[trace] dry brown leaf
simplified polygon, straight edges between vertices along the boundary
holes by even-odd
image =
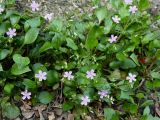
[[[50,112],[52,113],[49,113],[48,118],[48,120],[55,120],[55,116],[54,112]]]
[[[40,120],[45,120],[45,118],[43,116],[42,111],[46,109],[47,107],[47,105],[38,105],[40,106],[36,106],[35,109],[36,111],[37,109],[40,117]]]
[[[67,120],[74,120],[74,115],[72,114],[68,114],[68,116]]]
[[[27,109],[26,105],[24,105],[20,107],[22,115],[27,119],[31,118],[35,113],[34,114],[34,110]]]

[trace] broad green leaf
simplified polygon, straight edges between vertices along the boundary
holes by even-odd
[[[137,54],[136,56],[133,52],[130,56],[130,58],[138,65],[136,66],[140,66],[139,61],[138,63]]]
[[[98,26],[94,26],[89,32],[87,36],[86,43],[85,44],[86,48],[92,49],[98,45],[98,39],[97,41],[98,37],[100,37],[103,33],[103,28]]]
[[[31,71],[29,67],[27,66],[20,67],[16,64],[13,64],[11,69],[11,73],[14,75],[20,75],[27,72]]]
[[[101,8],[96,11],[96,15],[99,21],[100,24],[102,20],[104,20],[107,14],[107,12],[106,8]]]
[[[160,78],[159,78],[153,81],[153,88],[157,89],[160,88]]]
[[[121,0],[110,0],[110,2],[113,8],[114,7],[115,8],[119,8],[120,4],[121,4]]]
[[[10,51],[6,49],[2,49],[0,52],[0,60],[1,60],[5,59],[10,52]]]
[[[74,104],[70,102],[64,102],[62,106],[63,110],[63,111],[67,111],[71,110],[74,106]]]
[[[47,41],[47,43],[46,41],[40,49],[39,52],[41,53],[47,51],[48,49],[52,49],[53,48],[51,43]]]
[[[0,35],[3,35],[7,30],[8,32],[8,28],[10,27],[10,25],[9,21],[7,21],[0,24]]]
[[[149,6],[150,5],[149,0],[140,0],[138,4],[139,8],[141,11],[147,9]]]
[[[121,68],[125,69],[134,68],[136,67],[136,64],[130,59],[129,58],[125,59],[122,63]]]
[[[42,91],[44,92],[40,92],[40,95],[39,93],[38,99],[41,103],[46,104],[50,103],[52,101],[53,97],[53,95],[46,91]]]
[[[122,64],[122,62],[120,61],[112,61],[109,65],[112,69],[119,68]]]
[[[14,119],[20,115],[20,111],[18,107],[14,105],[9,105],[5,106],[3,113],[4,116],[10,119]]]
[[[39,33],[39,28],[33,28],[29,29],[25,35],[25,39],[23,44],[25,45],[26,44],[30,44],[34,42],[37,38]]]
[[[119,52],[116,54],[116,58],[120,61],[124,61],[128,56],[123,52]]]
[[[125,103],[123,106],[123,110],[125,110],[126,112],[133,113],[131,114],[137,113],[138,107],[136,104],[130,103]]]
[[[26,88],[29,89],[35,89],[37,86],[35,81],[27,79],[24,79],[23,82],[23,86],[24,84]]]
[[[110,32],[112,27],[113,21],[111,19],[107,18],[106,20],[105,18],[105,22],[104,33],[106,34]]]
[[[17,67],[22,67],[27,65],[31,62],[30,61],[28,57],[23,57],[19,54],[14,54],[13,57],[14,62],[19,66]]]
[[[11,15],[10,18],[11,24],[14,25],[18,23],[20,19],[20,16],[18,15]]]
[[[41,22],[40,17],[34,17],[36,18],[32,18],[26,21],[25,24],[25,29],[28,29],[27,25],[28,26],[29,26],[33,28],[36,28],[40,26],[41,24]]]
[[[114,109],[110,108],[105,108],[104,110],[104,114],[105,120],[119,120],[119,119]]]
[[[150,114],[150,110],[149,106],[146,106],[143,112],[143,115],[149,115]]]
[[[11,94],[12,91],[14,87],[14,84],[8,83],[4,86],[4,90],[7,94]]]
[[[49,28],[54,31],[61,31],[63,27],[63,23],[62,20],[58,19],[55,19],[50,23]]]
[[[57,71],[53,70],[51,70],[47,72],[47,79],[46,84],[47,82],[48,86],[52,86],[56,83],[60,81],[60,79]]]
[[[68,38],[66,39],[67,43],[67,46],[73,49],[73,50],[77,50],[78,48],[74,41],[72,39]]]
[[[145,107],[151,105],[155,104],[154,103],[154,101],[152,100],[146,100],[142,105],[141,103],[141,107]]]
[[[154,35],[153,33],[152,33],[147,33],[149,34],[145,35],[141,42],[143,43],[141,44],[146,44],[149,43],[152,39],[153,41]]]
[[[124,7],[121,7],[119,11],[119,14],[121,18],[123,18],[130,15],[129,12],[128,8]]]
[[[157,72],[151,71],[151,74],[152,78],[160,79],[160,72]]]

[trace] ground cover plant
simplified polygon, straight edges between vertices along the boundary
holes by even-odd
[[[41,7],[37,1],[31,1],[30,6],[24,11],[18,11],[15,7],[15,0],[7,0],[0,4],[0,107],[1,119],[14,119],[21,115],[20,104],[28,104],[32,106],[43,104],[49,105],[57,100],[63,111],[70,111],[76,120],[84,119],[88,114],[92,119],[109,120],[159,120],[160,114],[160,33],[160,15],[153,16],[147,11],[150,5],[149,0],[110,0],[107,5],[100,5],[98,0],[93,0],[92,3],[93,6],[87,15],[85,12],[78,17],[68,15],[68,19],[53,18],[51,12],[41,17],[37,12]]]

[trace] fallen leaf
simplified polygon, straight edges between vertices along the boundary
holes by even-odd
[[[48,120],[55,120],[55,116],[54,112],[50,112],[52,113],[49,113],[48,118]]]

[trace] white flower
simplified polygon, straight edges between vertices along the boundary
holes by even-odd
[[[124,1],[127,5],[131,5],[133,1],[134,0],[124,0]]]
[[[133,14],[138,10],[136,6],[130,6],[129,8],[129,12],[131,12]]]
[[[3,9],[1,5],[0,6],[0,14],[4,11],[4,7]]]
[[[128,79],[130,83],[134,81],[136,81],[136,75],[135,75],[131,73],[129,73],[129,74],[126,78],[127,81]]]
[[[110,39],[108,41],[111,43],[116,42],[118,37],[113,35],[111,35]]]
[[[63,77],[69,79],[67,80],[71,80],[75,77],[72,75],[72,71],[68,71],[70,72],[64,72],[64,73]]]
[[[116,23],[118,24],[119,23],[121,19],[116,15],[113,17],[112,16],[112,20]]]
[[[48,78],[46,77],[47,73],[46,72],[42,72],[40,69],[38,74],[35,74],[35,78],[38,78],[40,80],[38,81],[46,80]]]
[[[40,5],[34,1],[32,1],[31,6],[32,11],[36,11],[37,10],[38,12],[39,8]]]
[[[28,92],[28,90],[26,90],[20,93],[23,95],[22,98],[23,100],[32,98],[29,96],[31,96],[31,92]]]
[[[52,19],[53,13],[49,13],[51,14],[46,14],[44,18],[49,21]]]
[[[112,96],[108,95],[107,96],[107,97],[110,101],[112,105],[114,102],[114,98]]]
[[[9,28],[9,30],[6,34],[11,38],[14,38],[12,37],[16,36],[16,29],[12,28],[14,29]]]
[[[91,70],[86,72],[86,77],[92,79],[96,76],[96,74],[92,68]]]
[[[81,105],[83,105],[87,106],[87,105],[90,101],[90,100],[88,96],[84,96],[81,98],[82,102],[81,100]]]

